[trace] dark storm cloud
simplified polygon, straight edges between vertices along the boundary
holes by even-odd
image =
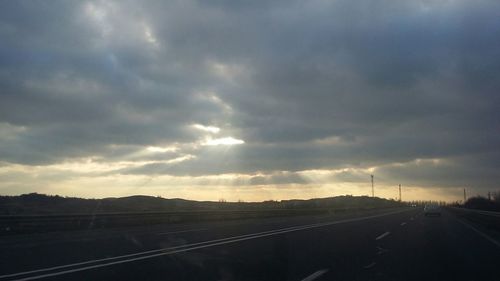
[[[403,182],[408,182],[414,185],[441,187],[454,187],[461,186],[476,189],[494,189],[498,188],[499,177],[498,174],[498,167],[482,162],[486,157],[482,155],[467,156],[469,157],[452,158],[447,161],[418,160],[407,164],[403,166],[393,165],[377,168],[375,172],[378,178],[386,182],[396,184]],[[497,152],[494,157],[500,156]]]
[[[143,147],[197,142],[203,135],[189,127],[193,124],[213,125],[222,129],[219,135],[243,139],[245,144],[228,148],[192,146],[166,158],[188,154],[196,157],[180,163],[156,163],[118,171],[125,174],[151,174],[196,175],[291,171],[354,167],[362,168],[407,162],[410,170],[415,159],[450,159],[454,165],[439,168],[441,172],[432,174],[432,163],[421,169],[429,184],[447,185],[449,172],[461,172],[465,182],[477,182],[481,185],[494,185],[499,179],[492,171],[499,168],[499,163],[480,156],[499,153],[500,105],[500,35],[500,4],[495,1],[314,1],[234,1],[126,2],[96,1],[85,3],[57,2],[13,2],[0,4],[0,34],[3,39],[0,48],[0,121],[6,129],[0,131],[0,160],[11,163],[46,164],[73,158],[95,156],[104,161],[130,159],[131,152],[117,152],[116,145],[139,150]],[[379,170],[389,178],[398,176],[416,181],[404,166]],[[486,172],[470,167],[471,161]]]
[[[93,40],[102,40],[98,30],[92,30],[90,22],[84,22],[84,5],[71,5],[39,2],[35,4],[20,2],[6,4],[1,15],[1,31],[6,43],[1,49],[0,84],[1,88],[0,120],[7,124],[27,127],[26,131],[0,143],[0,154],[4,161],[33,164],[53,163],[65,158],[91,156],[105,153],[110,145],[156,145],[174,142],[192,141],[197,138],[193,131],[185,128],[194,122],[211,121],[217,116],[221,116],[221,107],[208,100],[191,94],[204,79],[197,66],[187,63],[171,69],[169,55],[160,58],[147,55],[148,49],[135,42],[113,42],[113,38],[103,46],[93,46]],[[159,65],[162,69],[162,74],[151,78],[148,68],[155,68]]]

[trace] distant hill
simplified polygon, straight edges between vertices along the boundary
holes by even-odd
[[[171,199],[149,196],[133,196],[117,198],[91,199],[86,199],[70,197],[52,196],[34,193],[15,196],[0,196],[0,215],[33,215],[56,214],[84,214],[107,213],[127,213],[150,212],[183,211],[208,210],[217,210],[221,209],[234,210],[279,209],[299,209],[322,208],[347,209],[365,209],[401,206],[403,203],[385,199],[362,196],[343,196],[304,200],[291,200],[256,202],[227,202],[195,201],[176,198]]]

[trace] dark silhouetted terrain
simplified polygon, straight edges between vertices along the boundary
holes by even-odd
[[[500,201],[496,199],[492,200],[477,196],[479,197],[474,197],[470,198],[465,202],[464,207],[466,208],[480,210],[491,211],[495,211],[499,212],[500,210]]]
[[[402,203],[391,200],[362,196],[358,197],[352,196],[342,196],[318,199],[300,200],[267,201],[263,202],[226,202],[196,201],[180,199],[170,199],[148,196],[134,196],[117,198],[89,199],[55,196],[33,193],[17,196],[0,196],[0,215],[38,215],[61,214],[85,214],[108,213],[166,212],[177,211],[227,210],[288,209],[332,208],[337,209],[364,209],[402,206]]]
[[[405,205],[399,202],[379,198],[344,196],[316,199],[255,202],[225,202],[195,201],[179,199],[166,199],[158,197],[144,196],[134,196],[119,198],[92,199],[70,198],[32,193],[18,196],[0,196],[0,235],[86,229],[99,229],[115,227],[123,227],[207,221],[249,219],[284,216],[323,215],[338,213],[372,211],[403,206]]]

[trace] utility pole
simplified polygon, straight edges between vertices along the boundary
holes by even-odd
[[[401,202],[402,201],[401,188],[401,184],[399,184],[399,201]]]
[[[374,175],[371,175],[371,179],[372,191],[372,197],[374,197]]]
[[[464,204],[466,201],[466,190],[464,187],[464,195],[463,193],[464,199]]]

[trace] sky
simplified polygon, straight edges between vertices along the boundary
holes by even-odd
[[[397,199],[399,183],[403,188],[403,200],[462,200],[464,187],[470,196],[500,190],[500,1],[439,0],[387,1],[298,0],[294,1],[173,0],[169,1],[1,1],[0,9],[0,195],[14,195],[33,192],[95,198],[141,194],[202,200],[255,201],[371,194],[370,174],[375,176],[375,196]]]

